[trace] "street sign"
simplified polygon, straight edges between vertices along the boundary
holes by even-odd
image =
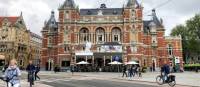
[[[177,57],[175,57],[175,64],[180,63],[180,59]]]

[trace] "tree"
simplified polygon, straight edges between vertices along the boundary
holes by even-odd
[[[186,21],[186,25],[185,26],[183,25],[178,25],[172,29],[172,31],[170,35],[172,36],[176,36],[180,35],[182,36],[182,40],[183,52],[184,61],[187,62],[187,58],[191,57],[191,55],[197,55],[197,57],[200,52],[200,14],[198,14],[196,15],[192,18]]]

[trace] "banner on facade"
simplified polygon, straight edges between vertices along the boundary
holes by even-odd
[[[101,46],[100,52],[122,52],[122,46],[118,46],[108,45],[103,45],[105,46]]]
[[[76,52],[75,55],[78,56],[92,56],[93,54],[93,52]]]
[[[175,62],[176,64],[180,63],[180,61],[179,57],[175,57]]]

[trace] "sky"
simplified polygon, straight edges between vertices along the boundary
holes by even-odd
[[[41,31],[43,26],[44,26],[44,21],[49,19],[51,11],[54,10],[56,13],[56,18],[58,18],[58,8],[62,3],[63,5],[64,0],[0,0],[0,16],[19,16],[22,11],[23,15],[23,16],[26,23],[28,29],[37,34],[41,35]],[[158,17],[163,19],[163,21],[166,31],[165,35],[168,36],[170,33],[172,28],[179,24],[184,24],[186,20],[187,20],[194,16],[195,14],[200,13],[200,0],[138,0],[138,2],[142,4],[144,8],[144,20],[146,20],[150,19],[151,10],[155,7],[156,11]],[[75,0],[76,5],[78,5],[80,9],[81,8],[98,8],[102,2],[106,4],[108,8],[121,7],[129,0]]]

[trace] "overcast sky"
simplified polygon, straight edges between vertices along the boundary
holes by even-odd
[[[49,19],[50,14],[51,10],[57,11],[56,12],[56,16],[58,16],[57,8],[65,1],[63,0],[0,0],[0,16],[16,16],[20,15],[21,10],[23,13],[24,19],[28,28],[29,29],[33,32],[34,32],[41,35],[40,32],[44,24],[44,21]],[[145,19],[149,19],[148,15],[151,14],[151,9],[156,7],[160,7],[155,9],[159,18],[163,18],[164,23],[166,30],[166,34],[164,35],[169,35],[170,32],[172,28],[178,24],[182,24],[188,19],[195,15],[195,14],[200,13],[200,0],[169,0],[170,2],[167,3],[163,5],[163,3],[167,2],[168,0],[138,0],[140,4],[142,2],[143,2],[144,8],[144,17]],[[99,7],[101,3],[106,3],[108,8],[109,7],[122,7],[124,3],[125,4],[127,0],[75,0],[76,4],[81,8],[97,8]]]

